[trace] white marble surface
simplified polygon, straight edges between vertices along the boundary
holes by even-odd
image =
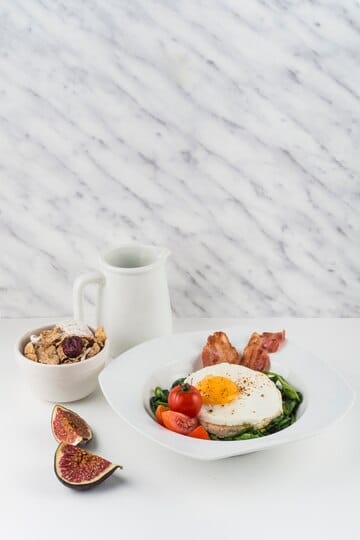
[[[359,190],[360,8],[358,0],[327,1],[263,0],[176,1],[14,0],[0,5],[0,235],[2,250],[0,261],[1,316],[68,314],[71,308],[71,284],[78,272],[95,266],[97,252],[122,241],[136,240],[166,245],[174,252],[168,271],[174,310],[177,315],[269,316],[280,315],[322,316],[356,316],[360,306]]]

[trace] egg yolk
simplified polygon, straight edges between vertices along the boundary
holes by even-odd
[[[201,380],[197,385],[197,388],[201,395],[204,404],[217,405],[223,405],[231,402],[238,396],[239,392],[237,385],[232,381],[226,377],[210,375]]]

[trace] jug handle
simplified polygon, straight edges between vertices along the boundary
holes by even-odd
[[[100,323],[100,302],[101,290],[102,286],[105,282],[104,276],[101,272],[97,271],[92,271],[79,275],[76,279],[73,286],[73,311],[75,320],[80,322],[84,322],[84,290],[86,286],[92,283],[97,284],[97,294],[95,312],[95,324],[98,326]]]

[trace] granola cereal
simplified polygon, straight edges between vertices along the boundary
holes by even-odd
[[[25,346],[24,351],[24,355],[28,357],[30,359],[36,362],[38,361],[36,353],[35,348],[32,342],[30,340]]]
[[[55,365],[61,363],[57,354],[56,348],[53,344],[48,346],[44,347],[38,347],[37,353],[38,361],[41,363],[51,364]]]
[[[101,350],[100,346],[96,341],[88,351],[88,357],[91,357],[95,355]]]
[[[95,331],[95,338],[99,345],[104,345],[106,338],[105,332],[103,327],[97,327]]]
[[[99,353],[104,347],[106,340],[106,336],[103,327],[97,327],[94,332],[89,326],[80,324],[75,321],[65,321],[39,333],[39,335],[30,335],[30,341],[25,345],[23,353],[28,359],[36,362],[54,365],[74,363],[85,360]]]

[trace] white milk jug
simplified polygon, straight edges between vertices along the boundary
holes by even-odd
[[[133,346],[149,339],[171,333],[172,329],[172,317],[165,265],[167,259],[170,253],[167,249],[148,245],[126,244],[110,251],[100,258],[100,271],[90,272],[79,276],[75,281],[73,291],[74,316],[76,320],[83,321],[83,293],[86,286],[91,283],[96,283],[98,287],[96,310],[96,324],[104,327],[109,340],[110,354],[113,357]]]

